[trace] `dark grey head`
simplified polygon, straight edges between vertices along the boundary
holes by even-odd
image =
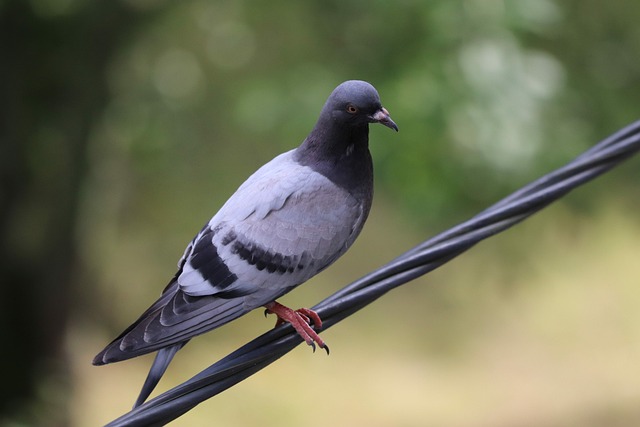
[[[370,84],[364,81],[352,80],[343,83],[336,87],[328,98],[313,129],[293,155],[295,160],[302,165],[309,166],[341,187],[348,189],[353,194],[358,194],[368,212],[373,190],[373,167],[368,145],[369,123],[379,123],[397,131],[398,127],[390,117],[388,111],[382,106],[377,90]]]
[[[349,127],[357,127],[371,123],[379,123],[398,131],[398,127],[390,117],[388,112],[382,105],[377,90],[370,84],[364,81],[356,80],[351,80],[343,83],[336,87],[327,100],[323,108],[321,116],[323,118],[332,120],[335,124],[342,125]]]
[[[380,123],[397,131],[398,127],[389,116],[389,112],[382,106],[377,90],[369,83],[357,80],[349,80],[336,87],[328,98],[312,131],[297,150],[296,159],[303,164],[310,164],[332,159],[343,159],[347,156],[353,159],[370,157],[368,150],[368,132],[370,123]],[[348,163],[344,165],[345,169],[349,167]]]

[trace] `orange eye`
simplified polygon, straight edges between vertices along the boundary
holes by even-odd
[[[358,112],[358,108],[355,106],[351,104],[349,104],[346,109],[347,112],[351,114],[354,114]]]

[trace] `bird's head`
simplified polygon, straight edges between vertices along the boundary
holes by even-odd
[[[398,131],[398,127],[390,117],[389,113],[382,105],[377,90],[370,84],[364,81],[356,80],[351,80],[343,83],[336,87],[329,97],[324,107],[330,115],[333,120],[341,124],[353,126],[358,126],[370,123],[379,123],[392,129]]]

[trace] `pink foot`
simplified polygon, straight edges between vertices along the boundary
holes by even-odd
[[[277,318],[276,327],[286,322],[291,324],[297,332],[314,351],[316,343],[329,354],[329,348],[310,325],[312,322],[316,329],[320,330],[322,327],[322,321],[316,312],[312,310],[304,308],[294,310],[283,305],[275,301],[274,301],[263,306],[266,308],[265,314],[270,313],[276,314]]]

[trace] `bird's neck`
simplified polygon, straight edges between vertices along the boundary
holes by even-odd
[[[359,152],[368,151],[368,135],[369,129],[366,123],[357,127],[341,125],[327,117],[321,117],[318,121],[313,129],[298,149],[300,158],[305,158],[312,161],[316,160],[321,161],[332,161],[334,162],[346,160],[354,154],[359,154]]]
[[[298,148],[296,154],[296,160],[301,164],[310,167],[325,176],[336,184],[351,191],[358,192],[372,186],[373,174],[372,160],[368,147],[368,124],[356,127],[341,126],[332,120],[322,120],[322,116],[312,131]]]

